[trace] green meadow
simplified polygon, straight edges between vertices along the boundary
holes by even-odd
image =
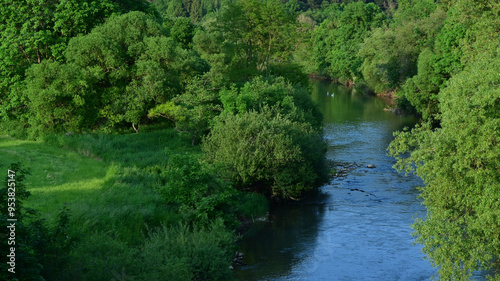
[[[78,280],[128,280],[133,277],[142,280],[154,280],[172,275],[170,280],[185,280],[192,279],[201,274],[208,274],[203,280],[232,279],[230,269],[236,236],[234,231],[237,219],[262,216],[267,212],[267,200],[262,196],[242,193],[232,189],[232,195],[223,198],[240,207],[231,209],[234,221],[224,221],[220,218],[212,219],[199,219],[200,214],[165,197],[158,187],[169,183],[163,171],[171,169],[169,160],[174,154],[183,159],[199,159],[202,155],[199,146],[191,146],[188,138],[171,129],[136,134],[106,135],[93,134],[85,135],[51,135],[40,141],[24,141],[5,136],[0,137],[0,165],[5,171],[11,163],[20,162],[32,173],[26,177],[25,185],[31,194],[23,206],[37,210],[47,229],[57,229],[62,208],[69,210],[69,223],[67,233],[71,245],[53,254],[59,258],[56,264],[41,260],[43,268],[42,273],[51,280],[72,280],[73,276],[78,276]],[[145,260],[150,270],[143,272]],[[50,243],[57,245],[57,240]]]

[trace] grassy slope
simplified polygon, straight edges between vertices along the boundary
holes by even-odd
[[[161,198],[151,187],[154,179],[149,178],[141,173],[141,169],[166,162],[165,147],[172,150],[199,152],[198,148],[191,148],[185,140],[174,131],[165,130],[143,134],[104,136],[89,135],[79,136],[59,136],[50,138],[45,142],[37,142],[16,140],[6,136],[0,136],[0,164],[4,170],[10,163],[20,161],[31,170],[32,175],[27,177],[26,184],[32,195],[26,202],[25,206],[37,209],[50,224],[54,223],[60,210],[64,204],[70,209],[71,219],[71,233],[80,240],[73,252],[69,256],[71,260],[66,268],[57,273],[56,280],[72,280],[74,275],[82,276],[82,280],[110,280],[101,272],[119,271],[120,267],[113,270],[113,266],[128,267],[136,252],[132,247],[140,247],[145,237],[147,226],[169,225],[179,220],[179,216],[163,205]]]
[[[137,256],[142,255],[146,258],[151,255],[144,252],[153,242],[144,240],[148,235],[148,231],[162,225],[176,227],[183,219],[182,214],[168,206],[156,191],[154,187],[160,184],[158,174],[166,166],[169,152],[202,156],[199,147],[190,145],[190,139],[178,134],[175,130],[170,129],[137,134],[117,135],[103,135],[53,136],[38,142],[17,140],[6,136],[0,136],[0,169],[6,169],[10,163],[20,161],[31,169],[32,175],[27,177],[26,186],[32,195],[26,202],[26,206],[39,210],[42,216],[52,225],[56,222],[59,211],[65,204],[70,211],[70,234],[78,240],[67,257],[67,264],[60,268],[54,268],[48,275],[50,280],[75,280],[75,275],[80,280],[109,280],[125,274],[148,280],[152,275],[141,276],[143,270],[137,263]],[[266,202],[262,202],[263,198],[250,194],[242,194],[237,205],[247,217],[263,215],[267,210]],[[160,259],[163,255],[160,251],[155,258]],[[184,248],[195,247],[189,243]],[[207,238],[212,234],[204,232]],[[202,251],[204,246],[196,246]],[[217,237],[225,234],[218,232]]]
[[[33,173],[27,179],[28,190],[33,194],[25,205],[40,211],[43,217],[52,223],[56,218],[57,212],[65,203],[70,210],[79,233],[96,228],[113,232],[124,227],[128,229],[125,239],[140,239],[140,231],[148,221],[155,224],[164,218],[169,217],[165,210],[158,210],[160,198],[150,187],[154,184],[154,179],[149,179],[138,171],[149,166],[160,165],[166,161],[165,148],[175,151],[188,151],[198,153],[198,148],[189,148],[188,143],[173,130],[166,130],[142,134],[120,135],[109,136],[103,135],[61,136],[48,138],[46,142],[36,142],[16,140],[5,136],[0,138],[0,164],[4,167],[13,162],[22,161]]]
[[[83,156],[66,149],[56,148],[43,143],[17,140],[5,136],[0,138],[0,165],[5,168],[11,163],[20,161],[26,166],[30,168],[32,175],[27,177],[26,183],[28,188],[32,195],[27,203],[27,206],[37,209],[42,213],[44,217],[50,220],[55,219],[54,215],[61,206],[66,202],[71,206],[90,204],[102,189],[106,180],[106,175],[111,167],[101,161]]]

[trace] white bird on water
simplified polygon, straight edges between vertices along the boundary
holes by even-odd
[[[329,92],[327,90],[327,95],[330,96]],[[334,97],[334,93],[332,93],[331,96]]]

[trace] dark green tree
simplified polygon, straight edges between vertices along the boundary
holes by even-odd
[[[91,130],[99,128],[112,128],[125,125],[130,125],[138,132],[140,123],[147,121],[147,113],[149,109],[170,99],[181,91],[181,84],[192,76],[200,74],[207,70],[207,65],[193,53],[180,48],[171,38],[166,36],[167,32],[155,18],[140,12],[131,12],[126,14],[112,17],[103,25],[96,28],[87,35],[77,37],[71,40],[65,53],[67,63],[61,64],[51,62],[33,66],[28,72],[27,94],[31,101],[29,107],[33,113],[30,117],[32,135],[36,136],[48,131],[80,130]]]
[[[334,5],[333,13],[334,17],[326,19],[315,32],[315,55],[320,70],[324,70],[330,77],[337,78],[343,81],[354,81],[361,76],[360,68],[363,62],[361,58],[357,56],[362,43],[370,34],[372,30],[382,25],[385,20],[385,16],[378,6],[372,3],[367,4],[363,2],[359,1],[340,6]]]

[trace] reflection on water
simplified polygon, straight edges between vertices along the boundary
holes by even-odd
[[[245,255],[244,260],[248,265],[235,270],[236,277],[241,280],[428,280],[435,272],[413,241],[411,225],[416,217],[425,217],[425,209],[417,198],[418,194],[417,187],[422,184],[416,177],[400,175],[392,168],[395,160],[386,155],[386,149],[392,138],[393,132],[416,123],[412,118],[398,116],[383,110],[386,106],[382,100],[357,93],[342,86],[323,82],[314,82],[312,97],[319,105],[325,119],[325,137],[329,145],[328,158],[340,162],[358,163],[360,167],[350,172],[347,177],[335,179],[321,188],[318,196],[300,204],[278,208],[271,213],[272,222],[263,224],[260,229],[243,240],[240,249]],[[376,165],[374,169],[367,168],[367,164]]]

